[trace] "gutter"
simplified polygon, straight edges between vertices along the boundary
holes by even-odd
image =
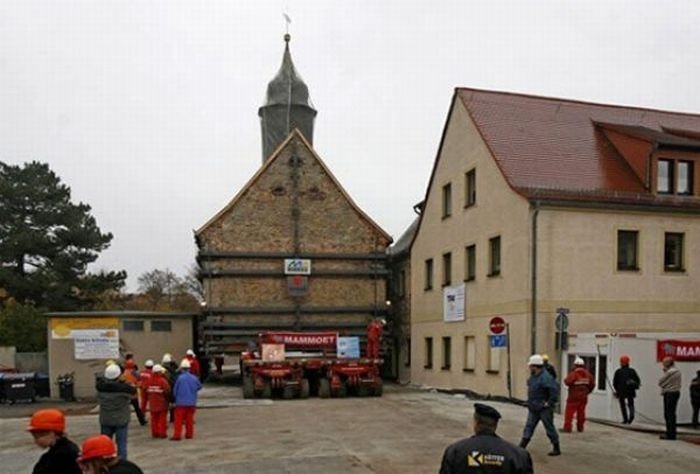
[[[533,354],[537,353],[537,291],[537,253],[538,219],[540,208],[540,201],[534,201],[533,204],[534,211],[532,216],[531,245],[531,253],[532,257],[531,264],[531,340],[530,353]]]

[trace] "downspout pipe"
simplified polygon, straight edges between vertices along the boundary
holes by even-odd
[[[534,211],[532,215],[531,232],[531,253],[532,257],[531,264],[531,341],[530,354],[537,354],[537,280],[538,268],[537,264],[538,256],[538,218],[540,209],[540,205],[539,201],[534,201],[533,206]]]

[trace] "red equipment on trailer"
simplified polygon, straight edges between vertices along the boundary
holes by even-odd
[[[255,397],[270,398],[275,390],[281,390],[283,398],[307,398],[311,391],[311,384],[321,398],[336,397],[343,397],[350,393],[354,393],[360,396],[381,396],[383,386],[379,370],[383,361],[379,358],[373,359],[359,357],[353,358],[339,357],[336,350],[338,334],[334,332],[266,332],[258,336],[260,351],[245,351],[241,357],[241,368],[244,398],[251,398]]]

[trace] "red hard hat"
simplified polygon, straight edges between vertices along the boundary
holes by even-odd
[[[620,364],[623,365],[628,365],[630,361],[630,357],[626,355],[622,355],[620,358]]]
[[[28,427],[28,431],[51,431],[63,433],[65,430],[65,416],[59,409],[43,409],[35,412],[32,416]]]
[[[125,368],[130,369],[134,368],[135,367],[135,363],[133,359],[127,359],[125,362]]]
[[[117,454],[116,446],[112,439],[105,435],[98,435],[86,439],[83,443],[80,456],[77,460],[80,462],[98,458],[109,457],[115,457]]]

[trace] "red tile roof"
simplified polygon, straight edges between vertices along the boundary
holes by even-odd
[[[557,199],[583,201],[608,201],[679,207],[700,207],[700,199],[691,197],[675,198],[654,195],[647,190],[630,165],[607,138],[602,127],[612,127],[623,133],[666,146],[695,147],[700,136],[700,115],[620,106],[606,105],[509,93],[458,88],[456,94],[466,108],[508,182],[517,192],[531,199]]]

